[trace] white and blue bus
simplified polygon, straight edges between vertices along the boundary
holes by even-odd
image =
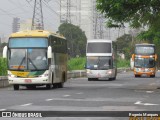
[[[87,56],[86,63],[86,69],[88,80],[103,79],[115,80],[116,78],[117,72],[116,61],[114,52],[112,42],[111,40],[99,39],[95,39],[93,40],[88,40],[86,47],[86,58]]]
[[[62,36],[58,34],[47,31],[39,30],[36,30],[32,31],[23,31],[11,34],[9,38],[8,45],[4,47],[3,52],[3,58],[7,58],[8,66],[8,76],[9,84],[13,84],[14,90],[19,90],[19,86],[22,85],[27,87],[28,88],[35,88],[36,86],[45,85],[47,89],[50,89],[52,86],[61,88],[66,80],[67,80],[67,43],[66,39]]]

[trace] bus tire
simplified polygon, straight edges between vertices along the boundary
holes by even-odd
[[[58,88],[63,88],[64,87],[64,83],[66,80],[65,72],[64,71],[62,75],[61,82],[59,83],[57,83]]]
[[[64,86],[64,82],[60,82],[62,83],[57,83],[58,88],[63,88]]]
[[[154,78],[156,76],[154,75],[150,75],[151,78]]]
[[[51,84],[47,84],[46,87],[46,89],[51,89],[52,85]]]
[[[112,78],[107,79],[110,81],[111,81],[114,79]]]
[[[36,89],[36,85],[26,85],[26,88],[29,89]]]
[[[92,79],[93,78],[88,78],[88,81],[91,81]]]
[[[139,75],[135,75],[136,78],[141,76]]]
[[[116,80],[116,77],[113,77],[112,80]]]
[[[13,85],[14,90],[19,90],[19,85],[15,84],[17,85]]]

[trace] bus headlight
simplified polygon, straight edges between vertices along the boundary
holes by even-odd
[[[40,77],[47,77],[49,75],[47,74],[43,74],[43,75],[38,76]]]
[[[8,77],[12,77],[13,78],[18,76],[13,75],[9,70],[8,72]]]
[[[137,72],[139,72],[139,69],[137,68],[134,70]]]
[[[91,72],[90,68],[89,70],[88,68],[86,72],[88,73],[86,74],[88,74],[92,73]]]
[[[12,77],[12,78],[16,77],[16,76],[12,74],[8,74],[8,77]]]
[[[107,74],[112,74],[112,70],[108,70],[110,71],[107,71]]]
[[[151,56],[150,54],[150,58],[153,58],[152,54]]]
[[[41,75],[38,76],[40,77],[48,77],[49,75],[47,70],[46,72],[45,72]]]

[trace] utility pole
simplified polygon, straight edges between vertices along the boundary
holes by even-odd
[[[42,0],[34,0],[34,8],[33,12],[32,23],[31,30],[36,30],[36,29],[40,30],[44,30],[43,16],[42,7]],[[26,0],[28,3],[32,1],[33,0]]]
[[[31,29],[33,30],[37,29],[40,30],[44,30],[43,16],[42,7],[42,0],[35,0],[34,4],[34,8],[32,21],[32,25]]]
[[[69,23],[71,23],[71,12],[70,14],[71,8],[71,0],[60,0],[60,23],[66,23],[64,22]]]
[[[94,39],[103,39],[104,37],[104,27],[103,29],[104,23],[104,19],[102,18],[104,18],[103,14],[98,13],[98,11],[96,9],[96,0],[91,1],[93,2],[93,9],[92,7],[93,13],[93,35]]]

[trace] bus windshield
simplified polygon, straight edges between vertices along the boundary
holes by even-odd
[[[155,53],[154,46],[136,46],[135,50],[135,54],[140,55],[153,55]]]
[[[155,62],[154,58],[135,58],[135,67],[143,68],[141,67],[147,68],[151,68],[155,67]]]
[[[10,70],[41,70],[48,69],[47,54],[47,49],[33,49],[30,48],[26,49],[9,49],[9,53],[8,58],[9,60],[8,65]]]
[[[18,48],[23,48],[30,47],[28,48],[33,47],[37,47],[35,48],[39,47],[43,48],[48,46],[47,38],[25,38],[21,37],[23,38],[10,38],[9,41],[9,48],[15,48],[20,47]]]
[[[94,69],[98,70],[96,69],[101,70],[105,70],[112,69],[112,57],[110,56],[106,56],[102,57],[87,57],[87,67],[86,65],[87,69],[93,69],[94,71]]]

